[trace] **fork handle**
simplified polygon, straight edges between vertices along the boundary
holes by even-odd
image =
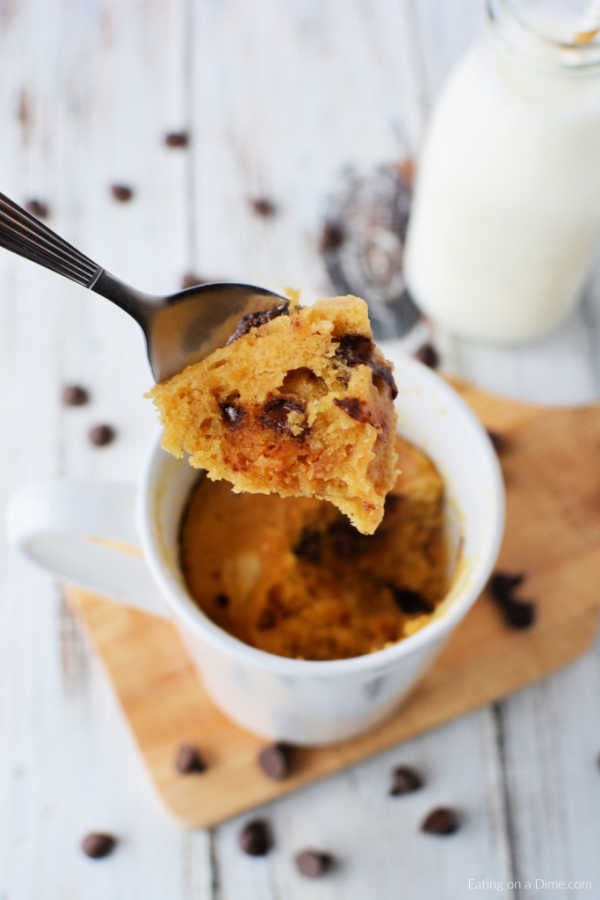
[[[5,195],[0,192],[0,245],[6,249],[41,265],[87,288],[91,288],[102,272],[102,268]]]
[[[138,292],[109,273],[0,191],[0,246],[49,269],[107,298],[133,317],[146,330],[153,311],[157,307],[158,298]]]

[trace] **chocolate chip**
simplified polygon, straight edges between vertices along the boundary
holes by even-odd
[[[394,600],[403,613],[407,615],[423,614],[432,612],[433,608],[432,604],[420,593],[409,588],[396,586],[392,583],[388,584],[393,594]]]
[[[505,436],[498,432],[494,430],[488,429],[487,432],[488,436],[494,447],[498,455],[502,454],[507,448],[507,440]]]
[[[292,549],[293,554],[314,564],[320,563],[322,555],[322,533],[314,529],[305,527],[302,531],[299,539]]]
[[[241,849],[244,853],[253,856],[262,856],[267,854],[273,845],[272,837],[268,823],[264,820],[253,820],[245,825],[241,830],[238,836],[238,842]]]
[[[47,203],[37,198],[31,198],[24,205],[25,209],[34,216],[40,219],[44,219],[48,218],[50,211]]]
[[[448,835],[457,831],[459,827],[459,819],[455,810],[447,807],[439,807],[434,809],[426,816],[421,825],[421,831],[435,835]]]
[[[99,859],[108,856],[114,849],[117,843],[116,839],[113,835],[106,833],[99,833],[93,832],[88,834],[82,839],[81,848],[84,854],[89,857],[95,859]]]
[[[392,781],[389,792],[390,796],[398,796],[419,790],[423,785],[423,780],[420,774],[413,768],[406,766],[400,766],[392,769]]]
[[[381,382],[389,387],[391,394],[393,400],[398,396],[398,391],[391,367],[386,364],[381,364],[371,361],[369,364],[372,370],[372,375],[374,383],[377,385],[378,381]]]
[[[188,743],[184,743],[179,746],[175,755],[174,766],[177,772],[181,774],[201,773],[207,768],[206,763],[195,745]]]
[[[336,357],[351,367],[363,364],[371,367],[374,383],[382,382],[388,386],[394,400],[398,393],[391,367],[385,362],[378,362],[374,356],[375,346],[371,338],[358,334],[346,334],[337,339],[338,345],[335,352]]]
[[[124,184],[115,183],[110,186],[110,191],[114,200],[120,203],[124,203],[128,202],[133,198],[134,192],[132,188]]]
[[[340,359],[348,366],[353,367],[362,364],[369,364],[371,360],[375,345],[370,337],[359,334],[346,334],[339,337],[337,340],[338,345],[335,352],[336,357]]]
[[[297,433],[291,428],[288,418],[291,413],[305,414],[305,405],[299,401],[286,397],[274,397],[266,402],[263,406],[260,416],[260,421],[262,425],[275,431],[292,437],[299,438],[304,436],[306,428],[305,423],[300,426],[301,430]]]
[[[89,440],[94,446],[99,447],[105,446],[113,442],[116,436],[116,432],[114,428],[107,424],[98,424],[90,429],[88,433]]]
[[[512,628],[522,630],[529,628],[534,624],[536,617],[536,607],[533,602],[515,597],[515,592],[525,580],[525,573],[494,572],[488,584],[488,588],[502,615],[507,625]]]
[[[227,342],[228,345],[249,332],[253,328],[257,328],[282,315],[287,315],[289,312],[289,301],[285,300],[280,304],[272,308],[249,313],[242,317],[237,324],[235,329]]]
[[[201,276],[191,271],[184,273],[181,279],[181,287],[184,289],[193,287],[198,286],[205,283],[205,279]]]
[[[250,205],[254,213],[259,216],[266,218],[273,217],[277,211],[277,206],[271,199],[265,196],[258,196],[256,197],[250,198]]]
[[[89,393],[83,386],[73,384],[63,386],[62,395],[62,401],[65,406],[81,406],[86,404],[89,400]]]
[[[267,777],[273,780],[283,780],[290,774],[292,757],[292,747],[288,744],[282,742],[278,742],[262,748],[257,757],[258,765]]]
[[[274,612],[267,608],[262,610],[256,622],[256,628],[261,631],[270,630],[276,626],[276,617]]]
[[[428,342],[422,345],[415,354],[416,358],[425,365],[433,369],[437,369],[440,363],[440,356],[438,351],[434,345]]]
[[[297,853],[294,858],[298,871],[304,876],[310,878],[317,878],[322,876],[328,872],[333,866],[333,858],[331,854],[311,848],[307,848]]]
[[[243,407],[230,400],[226,400],[219,403],[222,419],[227,426],[231,428],[240,426],[246,416],[246,412]]]
[[[219,607],[224,608],[228,607],[230,602],[229,596],[223,593],[218,593],[215,598],[215,602]]]
[[[321,231],[319,242],[319,249],[322,254],[330,253],[340,248],[344,243],[346,236],[345,230],[341,223],[337,221],[331,220],[325,223]]]
[[[334,398],[334,404],[343,410],[350,417],[362,423],[374,424],[370,410],[365,402],[357,398],[341,398],[343,399]]]
[[[500,607],[503,616],[507,625],[518,630],[524,630],[529,628],[535,623],[536,615],[536,607],[534,603],[530,601],[511,599],[503,602]]]
[[[501,603],[508,599],[512,599],[515,591],[522,584],[527,574],[523,572],[517,573],[510,573],[501,571],[497,571],[491,576],[488,587],[494,599]]]
[[[190,140],[189,132],[185,130],[181,130],[179,131],[175,131],[167,132],[164,137],[164,145],[170,148],[187,148],[189,144]]]

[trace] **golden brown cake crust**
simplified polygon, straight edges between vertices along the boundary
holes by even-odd
[[[330,500],[364,533],[372,533],[382,519],[384,498],[394,481],[396,416],[392,402],[396,392],[391,367],[374,345],[365,302],[352,296],[319,301],[306,309],[292,304],[270,320],[242,322],[229,344],[165,382],[157,385],[150,393],[159,411],[164,428],[163,447],[178,457],[188,454],[191,465],[206,470],[211,479],[227,479],[237,491],[313,497]]]
[[[247,643],[271,653],[296,658],[324,660],[356,656],[382,648],[424,627],[448,587],[447,548],[444,532],[443,483],[431,461],[419,450],[398,438],[398,448],[402,471],[387,499],[385,518],[373,536],[363,536],[329,503],[303,498],[285,499],[275,496],[235,495],[226,482],[213,483],[203,478],[192,494],[182,523],[180,560],[188,588],[200,607],[220,626]]]

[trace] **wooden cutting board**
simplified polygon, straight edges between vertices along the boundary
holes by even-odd
[[[298,750],[294,774],[282,783],[268,780],[256,766],[256,754],[263,741],[229,722],[209,701],[174,628],[165,621],[76,588],[68,588],[68,598],[80,616],[108,674],[152,780],[167,809],[185,826],[208,826],[281,795],[527,685],[577,658],[593,640],[600,610],[600,407],[549,409],[501,399],[457,381],[453,383],[486,426],[505,436],[506,446],[500,455],[507,489],[507,527],[498,568],[528,573],[521,595],[537,600],[538,618],[534,628],[520,632],[508,629],[488,596],[481,597],[403,707],[383,725],[361,737],[328,747]],[[197,742],[210,766],[204,774],[181,776],[174,771],[173,756],[181,741]]]

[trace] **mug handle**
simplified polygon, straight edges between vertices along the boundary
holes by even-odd
[[[9,501],[6,512],[7,537],[11,545],[18,550],[30,561],[59,577],[155,615],[166,617],[165,603],[137,546],[139,542],[135,522],[136,499],[134,486],[120,483],[98,484],[57,479],[31,484],[16,492]],[[128,546],[118,547],[119,542]]]

